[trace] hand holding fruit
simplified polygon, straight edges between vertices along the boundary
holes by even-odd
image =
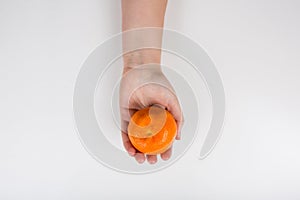
[[[176,139],[180,139],[180,130],[183,122],[181,109],[174,90],[169,82],[162,72],[160,66],[156,64],[148,64],[133,68],[123,74],[120,90],[120,103],[121,123],[123,144],[128,153],[136,159],[139,163],[143,163],[147,157],[148,162],[152,164],[157,162],[157,154],[160,154],[162,159],[166,160],[170,158],[172,151],[172,141],[176,135]],[[151,109],[153,113],[151,118]]]

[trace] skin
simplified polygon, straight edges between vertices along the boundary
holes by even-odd
[[[157,155],[145,155],[142,153],[137,151],[132,145],[127,134],[127,127],[130,120],[130,116],[136,111],[155,104],[165,108],[174,116],[177,124],[177,134],[176,139],[180,140],[180,132],[183,121],[180,105],[172,86],[161,70],[160,64],[161,60],[161,51],[156,49],[143,49],[125,54],[123,56],[124,65],[120,91],[120,103],[121,123],[123,144],[129,155],[134,157],[138,163],[143,163],[146,159],[151,165],[157,162]],[[167,4],[167,0],[122,0],[122,31],[126,31],[139,28],[148,27],[154,27],[163,28],[165,12]],[[157,34],[153,35],[146,35],[155,43],[161,46],[162,34]],[[127,47],[136,41],[136,39],[134,40],[123,37],[123,49],[125,53]],[[172,151],[172,147],[159,155],[163,160],[167,160],[171,157]],[[138,37],[143,39],[143,35],[139,35],[134,38]]]

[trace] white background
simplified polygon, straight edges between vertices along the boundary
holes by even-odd
[[[72,113],[72,101],[73,87],[81,65],[92,49],[120,30],[120,0],[37,1],[1,1],[0,3],[0,171],[0,199],[140,199],[238,199],[300,199],[300,170],[300,67],[300,44],[299,1],[273,1],[269,0],[227,1],[169,0],[166,16],[166,27],[183,33],[199,43],[208,53],[215,63],[223,79],[227,100],[227,117],[222,138],[211,155],[203,161],[199,161],[189,152],[174,165],[167,169],[156,173],[141,176],[121,174],[104,167],[95,161],[83,148],[75,132]]]

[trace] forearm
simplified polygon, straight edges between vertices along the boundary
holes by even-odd
[[[122,31],[126,31],[134,29],[139,29],[149,27],[163,28],[164,23],[164,19],[167,2],[167,0],[122,0]],[[125,72],[128,68],[143,64],[152,63],[160,63],[161,59],[161,53],[160,49],[144,49],[131,52],[123,55],[124,67]],[[162,37],[162,31],[159,30],[155,31],[150,31],[146,33],[137,31],[133,32],[134,36],[126,37],[126,34],[123,34],[123,50],[125,53],[127,49],[130,49],[129,46],[139,46],[143,38],[149,40],[155,44],[155,47],[161,47]]]

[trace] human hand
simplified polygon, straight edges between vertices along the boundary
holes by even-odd
[[[178,99],[173,88],[161,70],[160,65],[156,64],[146,64],[124,71],[120,88],[120,102],[121,124],[123,145],[128,153],[136,159],[138,163],[143,163],[147,159],[150,164],[153,164],[157,162],[157,155],[146,155],[135,149],[128,138],[127,129],[131,116],[138,110],[154,105],[158,105],[168,110],[173,116],[176,121],[177,127],[177,132],[176,139],[180,140],[180,132],[183,121],[182,113]],[[167,160],[171,157],[172,151],[172,146],[160,155],[163,160]]]

